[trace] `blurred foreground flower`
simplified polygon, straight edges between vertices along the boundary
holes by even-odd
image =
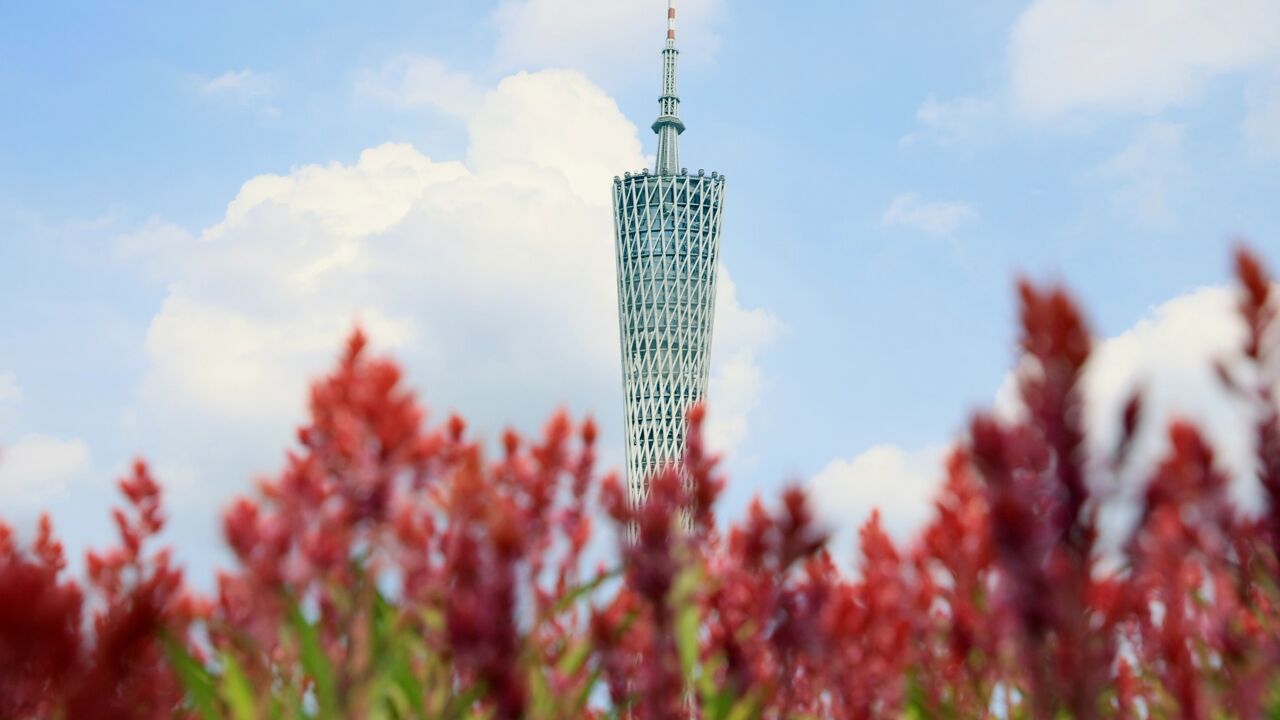
[[[1219,370],[1225,392],[1240,394],[1256,409],[1256,469],[1268,506],[1255,518],[1232,505],[1214,451],[1190,417],[1167,427],[1170,449],[1144,486],[1138,520],[1114,557],[1103,563],[1098,519],[1144,418],[1140,395],[1126,405],[1114,457],[1087,457],[1081,379],[1094,344],[1082,314],[1064,290],[1021,283],[1020,417],[1012,422],[980,413],[948,461],[933,520],[910,546],[896,547],[874,516],[861,530],[859,564],[841,573],[804,492],[788,488],[774,504],[757,500],[739,523],[720,528],[713,512],[724,483],[702,440],[703,409],[691,410],[684,463],[655,474],[644,502],[631,504],[619,479],[596,470],[594,425],[555,415],[535,442],[509,432],[492,458],[456,417],[431,425],[393,362],[371,356],[362,333],[353,334],[334,372],[312,386],[310,416],[281,472],[226,509],[222,526],[236,566],[219,577],[216,598],[198,598],[153,539],[163,526],[160,488],[142,462],[120,484],[126,507],[115,512],[119,544],[88,556],[86,581],[72,580],[47,517],[29,546],[0,523],[0,718],[678,718],[1251,718],[1280,716],[1280,423],[1274,392],[1280,376],[1280,324],[1273,285],[1257,258],[1241,250],[1236,265],[1247,344]],[[611,523],[619,544],[615,564],[587,569],[584,556],[602,518]]]

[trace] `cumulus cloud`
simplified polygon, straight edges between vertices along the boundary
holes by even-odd
[[[978,212],[968,205],[960,202],[931,202],[923,200],[917,193],[907,192],[894,197],[884,211],[881,218],[881,226],[888,228],[903,228],[915,230],[936,237],[950,237],[963,225],[978,218]]]
[[[578,73],[569,71],[545,71],[533,74],[522,72],[502,80],[496,91],[487,96],[481,110],[467,124],[471,140],[466,160],[478,173],[500,175],[513,169],[532,168],[564,178],[572,195],[597,208],[611,204],[611,178],[628,169],[635,170],[646,165],[636,127],[620,113],[614,100]]]
[[[30,511],[45,507],[51,502],[64,497],[71,483],[84,478],[88,471],[90,454],[87,444],[75,439],[67,440],[45,435],[31,434],[19,437],[15,443],[0,447],[0,498],[4,507],[21,511]]]
[[[88,474],[90,455],[88,445],[77,439],[65,439],[43,434],[28,433],[10,437],[19,422],[23,393],[13,372],[0,372],[0,506],[16,514],[33,513],[66,496],[68,489],[73,482],[84,480]]]
[[[1144,419],[1132,443],[1127,465],[1114,477],[1103,471],[1096,474],[1108,484],[1097,489],[1116,498],[1102,515],[1112,542],[1133,518],[1132,505],[1146,477],[1168,450],[1167,426],[1174,418],[1193,418],[1217,450],[1219,467],[1233,479],[1233,493],[1243,507],[1257,507],[1261,499],[1254,474],[1252,425],[1255,421],[1255,409],[1225,389],[1214,368],[1219,361],[1231,367],[1242,346],[1245,331],[1236,314],[1234,293],[1226,288],[1206,288],[1169,300],[1121,335],[1099,342],[1086,368],[1083,382],[1087,453],[1100,467],[1115,454],[1125,403],[1138,391],[1144,398]],[[942,446],[914,450],[881,444],[851,458],[832,461],[809,484],[824,519],[843,528],[866,519],[873,507],[879,507],[890,532],[899,540],[909,538],[933,516],[931,500],[943,480]],[[999,415],[1007,419],[1019,413],[1013,373],[1008,375],[994,401]],[[847,532],[836,539],[836,549],[844,558],[854,537]]]
[[[1226,391],[1214,368],[1216,362],[1231,364],[1242,348],[1246,331],[1236,312],[1236,296],[1230,289],[1203,288],[1164,303],[1129,330],[1098,345],[1085,373],[1086,422],[1092,431],[1088,439],[1090,452],[1094,457],[1107,457],[1116,450],[1111,445],[1118,436],[1124,405],[1135,391],[1143,393],[1146,422],[1133,442],[1131,472],[1143,476],[1167,449],[1166,427],[1176,417],[1193,418],[1220,453],[1217,461],[1236,480],[1241,499],[1249,497],[1248,478],[1253,469],[1252,409],[1238,397]]]
[[[161,278],[169,291],[146,336],[147,368],[136,414],[139,435],[161,446],[159,462],[194,467],[211,495],[229,491],[209,481],[272,467],[293,423],[302,418],[306,380],[329,366],[354,321],[362,322],[379,350],[392,350],[436,416],[456,408],[491,438],[507,423],[532,431],[558,406],[597,415],[620,460],[621,401],[610,192],[612,175],[645,165],[637,130],[604,92],[574,71],[543,71],[509,76],[482,97],[467,123],[471,143],[464,161],[432,159],[411,146],[390,144],[368,149],[353,163],[302,166],[284,175],[262,175],[245,183],[218,223],[199,231],[153,221],[120,244]],[[756,355],[772,336],[777,323],[769,314],[741,307],[726,273],[717,310],[714,377],[726,407],[715,411],[729,441],[741,437],[760,382]]]
[[[1012,96],[1017,108],[1031,116],[1046,118],[1082,111],[1129,112],[1155,112],[1195,100],[1209,81],[1221,75],[1257,66],[1280,55],[1280,5],[1271,0],[1034,0],[1015,22],[1009,45]]]
[[[661,4],[638,2],[601,2],[597,0],[501,0],[491,18],[500,33],[494,55],[497,63],[502,68],[547,67],[585,68],[595,79],[635,78],[640,70],[633,59],[653,53],[656,73],[657,53],[665,36],[666,15]],[[728,0],[682,0],[678,9],[678,35],[681,47],[689,49],[684,57],[698,61],[713,55],[719,44],[717,29],[726,14]]]
[[[759,363],[759,354],[773,342],[783,327],[776,316],[763,308],[745,309],[738,300],[736,286],[723,264],[718,271],[716,313],[711,361],[712,369],[708,391],[708,414],[706,430],[708,444],[716,452],[730,455],[741,445],[747,434],[749,417],[759,404],[764,384],[763,373]]]
[[[359,74],[356,84],[356,91],[359,96],[390,105],[398,109],[433,108],[447,115],[465,119],[474,114],[483,98],[483,90],[468,73],[451,70],[439,59],[418,55],[403,55],[389,61],[379,68],[366,70]]]
[[[946,451],[945,446],[933,446],[911,452],[892,444],[874,446],[851,458],[833,460],[815,475],[807,485],[822,521],[829,527],[839,529],[830,546],[837,557],[846,560],[852,556],[857,539],[857,532],[875,510],[879,510],[884,527],[897,542],[907,543],[932,516],[932,500],[942,477],[942,464]]]
[[[1122,215],[1131,219],[1136,226],[1148,229],[1169,229],[1177,225],[1176,196],[1188,177],[1183,151],[1184,143],[1184,128],[1180,125],[1154,121],[1141,129],[1130,144],[1102,164],[1100,174],[1117,187],[1112,194],[1112,201]]]

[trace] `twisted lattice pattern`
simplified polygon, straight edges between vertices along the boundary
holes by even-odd
[[[647,173],[614,180],[615,225],[622,361],[625,397],[625,421],[628,486],[633,503],[645,498],[649,474],[679,460],[683,450],[686,410],[705,397],[708,379],[724,180],[723,176],[651,175]]]

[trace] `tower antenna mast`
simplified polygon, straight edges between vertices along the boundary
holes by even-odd
[[[675,0],[668,0],[668,24],[665,49],[663,51],[663,79],[662,94],[659,99],[660,105],[660,114],[651,127],[658,136],[658,145],[655,172],[659,175],[677,175],[680,171],[678,136],[686,129],[679,117],[679,101],[677,85],[678,55],[675,30],[676,15]]]

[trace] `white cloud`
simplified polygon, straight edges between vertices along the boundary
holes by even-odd
[[[965,96],[941,102],[931,93],[916,111],[917,130],[900,138],[900,145],[907,146],[928,142],[944,147],[968,144],[974,141],[984,126],[996,116],[997,108],[995,101],[988,98]]]
[[[882,226],[888,228],[906,228],[915,230],[937,237],[951,237],[963,224],[978,219],[978,213],[970,205],[958,202],[926,202],[915,193],[907,192],[895,196],[883,212],[881,219]]]
[[[240,71],[229,71],[205,81],[201,86],[201,91],[207,95],[230,94],[262,94],[266,93],[265,78],[251,69],[245,69]]]
[[[184,261],[184,249],[192,240],[191,233],[183,227],[153,216],[137,229],[117,237],[113,250],[116,258],[123,262],[142,264],[154,280],[160,283],[167,283],[175,274],[177,266]]]
[[[723,264],[719,269],[717,288],[716,313],[711,361],[712,369],[708,392],[708,414],[706,430],[708,443],[713,450],[734,459],[733,452],[740,447],[748,432],[748,419],[759,403],[764,383],[763,372],[758,360],[759,353],[771,345],[783,327],[776,316],[764,309],[744,309],[738,301],[736,286]]]
[[[1270,0],[1034,0],[1016,21],[1009,44],[1013,99],[1018,108],[1031,116],[1049,118],[1079,111],[1136,112],[1153,113],[1195,100],[1209,81],[1223,74],[1255,67],[1280,55],[1280,4]]]
[[[279,116],[279,109],[270,102],[275,82],[274,78],[269,74],[247,68],[237,71],[228,71],[213,77],[196,77],[198,92],[204,97],[232,103],[245,107],[255,108],[272,117]]]
[[[18,423],[24,393],[12,372],[0,372],[0,506],[8,517],[2,519],[12,521],[17,516],[42,510],[52,503],[65,497],[71,484],[85,479],[89,466],[90,453],[87,444],[77,439],[64,439],[42,434],[26,433],[10,439],[9,434]]]
[[[361,72],[356,83],[356,91],[358,95],[402,109],[429,107],[458,118],[468,119],[478,108],[485,92],[469,74],[452,70],[437,59],[418,55],[404,55],[387,62],[380,69]]]
[[[53,501],[64,497],[70,484],[83,478],[89,467],[90,454],[87,445],[78,440],[65,440],[49,436],[32,434],[22,436],[14,443],[0,448],[0,504],[8,510],[28,511],[43,508]]]
[[[480,174],[500,174],[514,168],[536,168],[540,172],[553,172],[564,178],[573,194],[595,206],[609,206],[612,177],[628,170],[638,170],[646,165],[636,127],[620,113],[614,100],[579,74],[571,71],[544,71],[533,74],[521,72],[502,80],[495,91],[488,94],[480,110],[467,125],[471,140],[467,160]]]
[[[10,372],[0,372],[0,434],[7,432],[15,423],[22,400],[22,392],[14,374]]]
[[[1166,427],[1174,417],[1192,418],[1219,452],[1219,463],[1236,481],[1242,496],[1249,494],[1247,477],[1253,469],[1252,410],[1237,397],[1226,391],[1214,368],[1216,362],[1227,362],[1240,354],[1245,332],[1236,310],[1237,295],[1225,288],[1206,288],[1169,300],[1125,333],[1099,344],[1085,372],[1086,422],[1091,431],[1088,441],[1092,456],[1109,457],[1115,449],[1112,445],[1119,434],[1124,404],[1137,389],[1143,391],[1145,423],[1132,448],[1132,471],[1142,477],[1167,449]]]
[[[508,423],[533,432],[556,406],[597,414],[608,442],[620,443],[621,404],[610,192],[612,175],[644,166],[638,132],[606,94],[576,72],[547,71],[512,75],[485,94],[468,122],[470,145],[465,162],[433,160],[410,146],[389,144],[365,150],[354,164],[304,165],[285,175],[261,175],[245,183],[219,223],[197,232],[154,221],[120,244],[161,276],[169,292],[148,330],[148,366],[137,410],[138,436],[151,444],[140,448],[160,463],[200,469],[183,487],[204,488],[206,506],[236,487],[213,478],[247,478],[251,471],[273,467],[304,407],[306,381],[330,366],[354,320],[361,319],[378,349],[394,351],[437,419],[448,409],[459,409],[489,438]],[[740,307],[726,273],[717,310],[716,343],[715,392],[726,398],[714,421],[740,440],[759,385],[756,355],[771,337],[777,322],[766,313]],[[620,460],[620,446],[606,450]]]
[[[644,75],[657,83],[658,53],[665,37],[666,15],[661,4],[645,2],[602,2],[598,0],[502,0],[491,17],[500,32],[494,56],[498,65],[507,69],[531,67],[564,67],[582,69],[597,79],[636,77],[643,66],[637,66],[634,58],[652,55],[653,69]],[[688,53],[682,57],[700,61],[715,53],[720,42],[716,30],[727,10],[727,0],[682,0],[678,6],[678,45]]]
[[[41,434],[25,434],[11,440],[7,435],[16,425],[23,397],[22,390],[12,372],[0,372],[0,506],[12,515],[42,509],[51,501],[64,497],[69,483],[82,478],[89,466],[89,451],[87,446],[79,440],[65,440]]]
[[[1214,368],[1219,361],[1240,372],[1230,359],[1239,357],[1245,330],[1236,313],[1236,295],[1226,288],[1206,288],[1169,300],[1121,335],[1099,342],[1086,368],[1084,379],[1086,446],[1104,484],[1096,489],[1117,498],[1102,515],[1112,543],[1132,518],[1132,503],[1152,470],[1168,450],[1167,425],[1175,418],[1193,419],[1217,452],[1217,463],[1233,480],[1233,493],[1243,507],[1257,507],[1261,499],[1254,474],[1253,407],[1225,388]],[[895,539],[910,538],[932,517],[932,500],[944,477],[941,446],[914,451],[882,444],[849,459],[836,459],[811,479],[810,487],[824,519],[847,532],[878,506]],[[1127,463],[1115,479],[1107,470],[1120,434],[1124,406],[1136,391],[1141,391],[1145,402],[1142,423],[1132,442]],[[1007,421],[1020,412],[1013,373],[1008,374],[994,402],[999,415]],[[837,552],[848,553],[851,534],[837,537]]]
[[[1118,186],[1112,194],[1113,202],[1119,211],[1140,227],[1151,229],[1169,229],[1177,225],[1176,196],[1188,178],[1183,152],[1184,129],[1181,125],[1159,122],[1154,122],[1139,130],[1131,144],[1101,165],[1100,174]]]
[[[944,446],[935,446],[913,451],[887,444],[874,446],[849,459],[836,459],[819,471],[807,486],[821,519],[828,527],[837,529],[830,547],[844,565],[853,556],[858,532],[874,510],[879,510],[883,526],[895,541],[904,544],[909,543],[917,532],[933,515],[933,498],[943,476]]]

